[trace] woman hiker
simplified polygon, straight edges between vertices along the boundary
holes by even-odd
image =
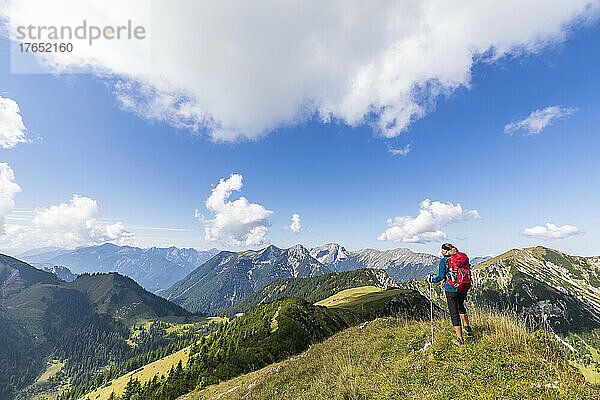
[[[459,252],[457,248],[449,243],[442,244],[442,253],[443,257],[439,263],[439,268],[437,276],[430,274],[430,279],[432,283],[436,283],[445,280],[444,288],[451,319],[456,335],[456,339],[452,340],[454,344],[460,346],[464,344],[461,324],[461,320],[465,330],[466,337],[473,337],[472,329],[469,324],[468,316],[464,304],[466,298],[467,292],[471,285],[471,280],[468,257],[463,253]]]

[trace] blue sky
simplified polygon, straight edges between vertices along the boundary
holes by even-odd
[[[323,123],[318,116],[296,123],[286,123],[255,138],[216,143],[201,129],[196,132],[126,110],[110,88],[114,79],[90,74],[19,74],[10,71],[10,40],[0,38],[0,96],[17,102],[29,142],[10,148],[0,148],[1,160],[10,166],[22,191],[14,196],[14,209],[6,214],[5,223],[28,226],[34,210],[70,202],[75,193],[95,200],[100,210],[98,224],[113,224],[120,220],[137,245],[237,248],[261,246],[222,240],[206,241],[205,226],[216,214],[204,206],[213,188],[233,173],[243,175],[243,188],[231,194],[231,201],[241,196],[273,213],[255,223],[268,229],[264,241],[285,247],[300,243],[309,247],[335,241],[350,249],[407,247],[415,251],[437,253],[441,240],[417,243],[376,240],[388,227],[386,219],[399,216],[415,217],[424,199],[461,205],[465,210],[476,210],[481,219],[467,217],[440,227],[450,241],[473,255],[497,254],[514,247],[544,245],[575,254],[600,255],[598,159],[600,144],[598,139],[600,78],[599,24],[571,29],[564,41],[553,42],[537,51],[509,55],[493,61],[474,62],[468,87],[462,86],[435,99],[425,116],[412,122],[403,133],[391,138],[381,137],[368,123],[353,127],[338,119]],[[571,115],[556,119],[537,134],[504,133],[505,125],[528,117],[531,112],[553,106],[577,109]],[[550,240],[521,234],[524,229],[547,224],[574,226],[581,232],[565,238]],[[301,232],[295,233],[288,228],[293,212],[301,216]],[[411,145],[407,155],[394,155],[389,150]],[[195,210],[206,218],[204,222],[194,217]],[[40,247],[32,240],[21,247]]]

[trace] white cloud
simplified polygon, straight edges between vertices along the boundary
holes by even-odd
[[[545,240],[556,239],[563,239],[575,235],[583,233],[583,231],[573,225],[569,225],[557,226],[551,223],[546,223],[546,226],[536,226],[529,228],[524,229],[521,233],[524,235],[531,237]]]
[[[206,208],[214,214],[214,219],[207,220],[202,217],[196,209],[195,216],[205,223],[205,241],[218,241],[236,246],[256,246],[266,243],[269,223],[267,219],[273,212],[259,204],[251,203],[244,197],[240,197],[236,200],[230,202],[229,198],[233,191],[239,191],[243,185],[242,181],[243,177],[239,174],[231,174],[228,179],[221,179],[218,185],[213,189],[212,193],[206,201]]]
[[[292,232],[299,233],[301,229],[301,219],[299,214],[295,213],[292,216],[292,220],[290,226],[289,224],[289,228]]]
[[[25,125],[24,125],[18,104],[13,100],[9,98],[0,97],[0,146],[4,148],[13,148],[18,144],[28,142],[28,141],[25,137]]]
[[[505,125],[504,132],[512,135],[516,131],[522,130],[526,131],[528,135],[536,135],[538,134],[555,120],[565,118],[571,115],[577,111],[577,108],[569,108],[558,106],[550,106],[545,108],[536,110],[531,112],[528,117]]]
[[[46,208],[38,208],[34,210],[31,222],[25,225],[6,225],[6,235],[3,241],[7,247],[18,248],[34,248],[52,246],[67,248],[111,242],[118,244],[128,244],[133,242],[134,234],[126,230],[122,222],[117,222],[113,224],[102,223],[98,221],[101,213],[96,201],[88,197],[73,195],[72,199],[68,202]]]
[[[387,240],[396,242],[419,243],[423,243],[435,241],[440,241],[446,238],[447,234],[441,230],[445,226],[451,223],[465,220],[469,218],[477,219],[481,218],[477,210],[464,210],[460,204],[442,203],[437,201],[431,202],[428,198],[419,204],[419,214],[415,217],[405,216],[390,218],[386,221],[390,227],[376,239],[384,241]]]
[[[404,148],[396,149],[390,148],[388,151],[394,155],[398,155],[405,156],[411,151],[411,146],[412,145],[408,144],[403,147]]]
[[[0,236],[5,232],[5,228],[4,224],[6,215],[12,211],[15,205],[14,198],[21,190],[20,186],[15,181],[14,173],[11,167],[6,163],[0,163]]]
[[[121,1],[83,2],[79,0],[32,1],[6,0],[0,10],[12,38],[18,25],[80,25],[83,19],[98,25],[121,25],[129,19],[146,27],[147,39],[138,42],[99,40],[90,47],[76,40],[72,53],[38,53],[41,63],[53,71],[86,70],[113,80],[116,95],[124,107],[148,118],[163,120],[175,126],[205,132],[217,141],[256,137],[284,125],[299,123],[315,116],[325,121],[335,121],[354,126],[366,124],[385,137],[395,137],[433,108],[437,97],[450,94],[459,87],[469,87],[473,63],[493,62],[505,56],[538,51],[548,44],[562,41],[572,24],[595,20],[599,0],[493,0],[482,2],[423,0],[386,1],[334,0],[325,2],[312,0],[248,2],[146,1]]]

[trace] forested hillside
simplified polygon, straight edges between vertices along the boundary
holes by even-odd
[[[177,366],[163,377],[158,376],[146,382],[140,382],[135,379],[129,381],[123,393],[114,393],[124,399],[142,398],[147,399],[173,399],[196,388],[200,388],[257,369],[266,364],[280,360],[305,350],[310,344],[321,341],[336,332],[347,327],[382,316],[401,316],[405,318],[425,319],[429,311],[428,302],[415,291],[388,289],[363,298],[348,307],[330,307],[316,306],[298,298],[286,298],[256,307],[236,318],[218,331],[200,340],[197,346],[192,346],[187,364]]]
[[[397,286],[396,282],[388,276],[385,271],[373,269],[361,269],[350,271],[329,273],[314,277],[282,278],[275,280],[258,290],[248,297],[241,300],[222,313],[229,316],[246,311],[258,305],[287,297],[300,297],[312,303],[322,300],[342,290],[350,288],[370,285],[384,289]]]
[[[134,323],[166,317],[192,321],[200,318],[172,303],[146,291],[131,279],[115,273],[107,274],[82,275],[72,282],[61,281],[55,275],[42,271],[11,257],[0,255],[0,398],[11,398],[20,390],[33,383],[46,367],[48,361],[53,360],[60,366],[51,377],[41,384],[18,395],[21,398],[30,398],[33,392],[68,382],[75,386],[87,382],[97,371],[114,362],[123,362],[131,358],[168,345],[171,341],[182,339],[177,335],[172,335],[158,325],[133,335],[131,329]]]

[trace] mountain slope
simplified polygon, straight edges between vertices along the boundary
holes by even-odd
[[[199,251],[187,248],[181,249],[175,247],[165,248],[151,248],[145,249],[128,246],[118,246],[110,243],[106,243],[102,245],[82,247],[73,250],[53,249],[34,251],[23,254],[23,259],[40,268],[58,265],[66,266],[76,274],[102,272],[118,272],[133,279],[146,289],[155,292],[168,288],[174,283],[183,278],[194,269],[219,252],[215,249],[204,251]]]
[[[558,334],[565,341],[573,359],[590,377],[600,377],[600,338],[600,257],[586,257],[570,256],[554,250],[542,247],[515,249],[472,267],[473,287],[469,292],[467,306],[472,305],[502,310],[509,309],[523,315],[531,326],[550,329]],[[405,282],[403,286],[419,290],[423,295],[428,296],[428,285],[426,280]],[[437,304],[445,309],[445,300],[441,286],[435,285],[433,297]]]
[[[505,317],[483,314],[472,315],[472,322],[477,336],[460,349],[450,344],[452,329],[445,320],[435,320],[436,341],[427,351],[420,351],[429,339],[429,322],[383,319],[342,331],[321,343],[314,344],[309,350],[297,356],[261,369],[180,397],[181,400],[236,399],[249,398],[258,400],[275,398],[304,400],[323,399],[427,399],[431,400],[460,398],[471,399],[598,399],[598,392],[585,384],[581,375],[569,365],[550,337],[540,332],[530,335],[521,324]]]
[[[259,251],[246,251],[238,253],[230,252],[221,252],[210,260],[199,267],[182,280],[175,284],[161,295],[193,312],[200,311],[210,313],[227,308],[277,278],[310,277],[330,272],[327,268],[310,256],[309,252],[302,245],[297,245],[288,249],[280,249],[271,245]]]
[[[261,367],[267,364],[301,352],[314,343],[319,342],[339,331],[353,325],[381,316],[393,316],[400,315],[404,318],[414,318],[423,319],[427,317],[429,309],[427,300],[416,291],[389,289],[364,297],[361,302],[365,307],[355,304],[352,309],[345,308],[316,306],[298,298],[287,298],[259,306],[238,317],[221,329],[200,340],[198,346],[192,346],[186,367],[179,366],[170,372],[166,380],[156,380],[143,382],[129,381],[130,390],[126,398],[134,394],[145,399],[172,399],[197,387],[203,387]],[[97,400],[104,400],[107,398],[99,396]]]
[[[33,268],[28,264],[9,256],[0,254],[0,299],[4,299],[15,293],[20,291],[37,283],[59,284],[60,280],[52,274]]]
[[[384,269],[395,280],[399,282],[411,279],[420,279],[435,270],[439,261],[438,257],[429,254],[421,253],[416,253],[404,248],[383,251],[372,249],[367,249],[356,251],[348,251],[343,247],[335,243],[332,243],[311,249],[310,254],[329,268],[334,271],[343,271],[366,268]]]
[[[562,333],[600,327],[600,257],[581,257],[571,256],[543,247],[512,250],[476,266],[473,270],[473,276],[476,284],[471,294],[475,302],[482,303],[496,303],[500,305],[511,305],[532,316],[541,316],[555,330]]]
[[[397,286],[396,282],[389,277],[385,271],[374,269],[360,269],[349,271],[328,273],[313,277],[285,278],[279,278],[264,286],[249,296],[237,302],[231,307],[224,311],[225,315],[232,316],[238,313],[242,313],[258,305],[287,297],[300,297],[312,303],[322,300],[342,290],[350,288],[371,285],[379,288],[386,289]]]
[[[191,316],[190,312],[177,305],[147,291],[130,278],[116,273],[106,274],[83,274],[74,281],[64,285],[77,290],[85,295],[97,313],[108,314],[111,318],[128,321],[144,318],[153,319],[169,316]]]
[[[72,282],[61,281],[55,275],[42,271],[14,258],[0,255],[0,357],[0,399],[11,397],[13,392],[33,382],[44,368],[47,360],[50,356],[66,361],[60,374],[72,378],[71,383],[77,384],[89,378],[96,370],[115,360],[120,360],[131,355],[134,351],[128,343],[130,334],[127,324],[140,319],[155,318],[168,316],[186,318],[191,316],[189,312],[170,302],[146,291],[129,278],[114,273],[108,274],[82,275]],[[152,341],[151,336],[144,336],[143,340]]]
[[[583,257],[571,256],[543,247],[514,249],[477,265],[472,268],[473,286],[469,293],[469,298],[474,304],[500,309],[508,308],[527,315],[533,322],[546,323],[557,332],[564,333],[600,327],[600,257]],[[427,283],[423,280],[419,282],[407,282],[405,286],[417,289],[426,296],[428,292]],[[439,302],[444,303],[442,290],[436,284],[436,298]]]
[[[325,265],[333,267],[342,262],[349,256],[349,252],[342,246],[338,244],[334,243],[330,243],[310,249],[310,255],[317,260]]]
[[[472,267],[473,286],[469,292],[469,298],[474,304],[500,309],[508,308],[524,314],[532,321],[547,324],[557,332],[562,333],[600,327],[600,257],[582,257],[572,256],[544,247],[533,247],[522,249],[514,249]],[[423,295],[428,295],[428,286],[425,280],[406,282],[403,286],[419,290]],[[441,286],[435,285],[435,298],[440,304],[445,302]]]

